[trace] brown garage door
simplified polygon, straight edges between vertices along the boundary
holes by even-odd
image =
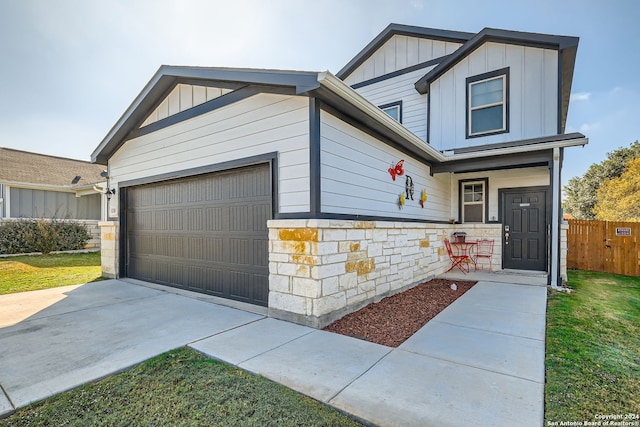
[[[272,217],[272,206],[270,168],[268,164],[127,188],[126,199],[126,273],[128,277],[154,282],[265,306],[268,301],[268,239],[267,220]]]

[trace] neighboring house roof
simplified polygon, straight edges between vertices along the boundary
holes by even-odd
[[[89,186],[100,182],[104,182],[105,178],[100,175],[104,168],[100,165],[93,164],[89,162],[47,155],[0,147],[0,182],[18,184],[28,184],[42,186],[62,187],[70,189],[77,189]]]
[[[346,65],[335,75],[343,81],[394,35],[403,35],[420,38],[425,38],[433,40],[448,41],[459,43],[465,43],[475,35],[474,33],[437,29],[422,27],[405,25],[393,23],[389,25]]]
[[[415,83],[416,90],[423,94],[428,92],[430,83],[439,77],[486,42],[495,42],[555,49],[559,51],[559,128],[558,133],[563,133],[565,128],[576,56],[579,38],[575,37],[542,34],[513,31],[489,28],[485,28],[468,41]]]

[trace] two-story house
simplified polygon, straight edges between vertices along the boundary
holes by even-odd
[[[469,239],[484,237],[495,240],[492,268],[546,272],[550,286],[562,281],[560,185],[564,148],[588,143],[583,134],[564,134],[578,38],[517,32],[486,28],[477,34],[391,24],[337,73],[272,70],[162,66],[94,151],[92,161],[108,166],[110,187],[119,197],[110,199],[109,222],[103,223],[103,270],[106,275],[150,281],[268,307],[269,315],[318,327],[383,296],[411,287],[447,270],[450,264],[443,242],[455,231],[465,231]]]

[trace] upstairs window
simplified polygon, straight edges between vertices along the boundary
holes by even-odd
[[[388,104],[380,105],[379,108],[386,113],[391,117],[402,124],[402,101],[398,101]]]
[[[467,78],[467,137],[474,137],[500,133],[508,132],[508,86],[509,68],[481,75]]]

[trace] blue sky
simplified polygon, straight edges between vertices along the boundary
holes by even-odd
[[[0,0],[0,146],[87,160],[91,153],[161,64],[292,69],[336,72],[391,22],[437,28],[474,32],[488,27],[580,37],[567,130],[583,132],[590,140],[588,147],[567,149],[563,181],[584,173],[591,163],[602,161],[608,152],[640,139],[640,24],[640,2],[633,0],[478,1],[460,0],[182,0]]]

